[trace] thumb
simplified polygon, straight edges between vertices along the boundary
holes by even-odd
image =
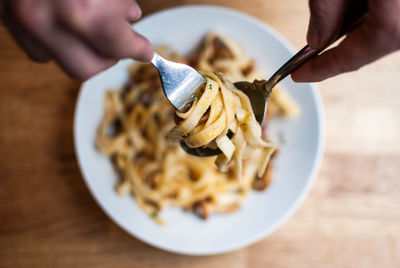
[[[338,0],[334,1],[330,0],[309,0],[310,12],[310,19],[307,36],[307,41],[310,47],[315,48],[321,48],[329,44],[336,35],[337,35],[341,28],[346,12],[348,5],[349,0]]]

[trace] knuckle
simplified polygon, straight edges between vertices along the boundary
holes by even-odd
[[[114,27],[116,19],[112,19],[112,14],[100,9],[98,10],[88,12],[83,15],[78,15],[74,17],[75,25],[78,30],[91,38],[95,38],[106,39],[105,41],[110,41],[107,39],[110,34],[115,31]]]
[[[67,25],[74,27],[79,26],[82,24],[82,19],[86,17],[84,15],[83,17],[83,12],[80,4],[79,1],[62,1],[57,3],[56,9],[57,15],[59,20]]]
[[[87,21],[89,25],[93,28],[99,27],[97,26],[99,25],[105,25],[109,22],[112,21],[115,16],[116,13],[114,11],[113,5],[108,5],[110,6],[98,4],[94,4],[87,6],[85,9],[85,16],[87,17]]]
[[[100,25],[104,25],[110,15],[110,12],[107,12],[107,5],[102,5],[102,1],[84,0],[71,0],[69,1],[61,1],[57,6],[57,14],[59,18],[62,22],[78,31],[86,34],[91,33],[97,29]]]

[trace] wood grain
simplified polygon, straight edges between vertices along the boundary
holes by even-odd
[[[54,64],[40,65],[29,61],[14,43],[5,29],[0,28],[0,267],[223,267],[298,267],[400,267],[400,72],[400,53],[395,53],[357,72],[332,79],[319,84],[325,107],[326,129],[325,153],[321,171],[310,195],[292,219],[268,238],[246,249],[223,255],[207,257],[180,256],[155,249],[131,237],[111,222],[95,203],[84,184],[77,165],[72,138],[73,112],[79,86],[60,71]],[[234,8],[250,14],[270,24],[280,32],[298,49],[304,44],[308,17],[307,1],[271,0],[228,1],[142,0],[141,5],[145,14],[173,6],[189,4],[213,4]]]

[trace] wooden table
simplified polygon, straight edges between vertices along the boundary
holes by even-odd
[[[153,248],[131,237],[114,224],[95,203],[85,186],[79,171],[73,146],[72,132],[73,112],[79,85],[64,75],[54,64],[42,65],[29,62],[2,27],[0,35],[0,267],[124,267],[227,267],[231,268],[256,267],[400,267],[400,53],[391,55],[357,72],[331,79],[319,85],[324,100],[326,121],[326,138],[324,159],[317,181],[305,203],[283,227],[266,239],[246,249],[223,255],[207,257],[193,257],[176,255]],[[164,0],[141,0],[144,14],[177,5],[201,3],[227,6],[249,13],[273,26],[298,48],[304,44],[308,17],[307,1],[281,0],[220,0],[216,1]]]

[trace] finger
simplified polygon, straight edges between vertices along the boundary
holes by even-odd
[[[112,4],[106,8],[97,6],[93,6],[90,10],[88,8],[86,14],[83,14],[84,9],[75,6],[67,1],[62,1],[63,8],[66,8],[71,11],[71,15],[65,17],[65,12],[60,12],[61,24],[70,30],[72,34],[78,34],[87,44],[95,49],[97,53],[105,57],[118,59],[125,58],[133,58],[142,61],[150,61],[154,52],[150,43],[147,39],[135,32],[126,20],[126,9],[131,10],[136,10],[136,15],[131,12],[130,19],[135,19],[140,15],[133,4],[136,3],[131,0],[130,4],[131,8],[122,2],[116,1],[111,2]]]
[[[292,74],[292,79],[297,82],[318,82],[345,72],[354,71],[367,64],[382,57],[383,56],[398,49],[398,42],[393,42],[392,33],[394,32],[386,30],[385,26],[379,25],[371,16],[359,28],[348,34],[346,38],[337,46],[323,53],[319,56],[303,65],[299,70]]]
[[[58,27],[55,14],[41,1],[23,1],[24,5],[20,6],[15,11],[15,16],[32,35],[42,44],[47,48],[49,52],[60,66],[72,77],[80,80],[84,80],[105,69],[116,63],[116,59],[108,59],[98,55],[79,38],[62,28]],[[82,1],[61,1],[66,2],[82,3]]]
[[[27,31],[20,25],[16,22],[12,16],[5,15],[3,19],[5,25],[8,29],[17,42],[32,60],[39,62],[47,62],[51,60],[52,56],[47,49],[39,40],[35,38]]]
[[[340,30],[345,15],[349,0],[309,0],[310,14],[311,12],[307,36],[307,41],[311,48],[320,48],[329,44],[337,34]]]
[[[54,56],[57,63],[61,66],[64,71],[72,77],[79,80],[85,80],[105,69],[106,69],[118,62],[114,59],[108,59],[100,56],[93,52],[93,50],[87,46],[78,38],[61,31],[58,31],[51,34],[53,38],[46,40],[50,49]]]
[[[96,25],[92,28],[84,29],[76,29],[79,35],[87,42],[96,49],[98,53],[106,57],[119,59],[124,58],[132,58],[141,61],[150,61],[154,52],[151,43],[141,35],[133,31],[130,25],[124,19],[116,19],[107,21],[106,21],[100,25]]]
[[[83,33],[84,37],[105,56],[119,58],[133,58],[142,61],[150,61],[153,55],[153,49],[151,43],[143,36],[135,32],[129,24],[122,20],[116,20],[106,23],[102,29],[98,27],[92,31]]]

